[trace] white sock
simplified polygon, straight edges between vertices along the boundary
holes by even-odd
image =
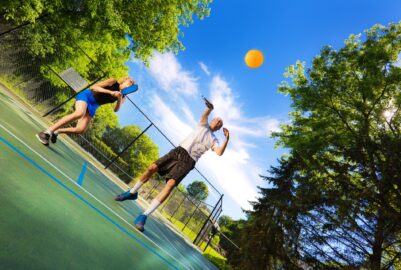
[[[49,134],[47,135],[52,135],[53,132],[49,130],[47,130],[43,133]]]
[[[156,199],[154,199],[151,203],[151,205],[149,207],[143,214],[147,216],[151,215],[161,204],[161,202],[160,202]]]
[[[139,180],[140,181],[137,181],[133,188],[130,190],[130,193],[133,194],[138,191],[140,187],[144,184],[143,182]]]
[[[59,135],[58,130],[57,130],[53,132],[53,134],[58,135],[58,133]]]

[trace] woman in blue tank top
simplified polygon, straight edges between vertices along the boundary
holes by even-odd
[[[105,104],[117,102],[114,109],[116,113],[119,109],[124,101],[124,97],[121,93],[122,90],[134,84],[135,82],[131,77],[126,77],[119,81],[112,78],[103,81],[95,84],[89,89],[83,90],[76,96],[75,111],[72,113],[63,117],[52,126],[45,130],[35,135],[43,145],[49,146],[49,141],[56,143],[58,134],[65,133],[74,133],[81,134],[86,132],[90,122],[94,116],[98,107]],[[77,123],[75,127],[70,127],[62,128],[66,125],[77,120]]]

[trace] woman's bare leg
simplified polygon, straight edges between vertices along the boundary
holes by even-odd
[[[63,117],[52,126],[47,130],[53,133],[63,126],[72,122],[83,117],[84,117],[87,112],[87,103],[83,101],[76,101],[75,106],[75,111],[72,113]]]
[[[92,118],[90,116],[88,112],[86,112],[84,116],[78,120],[78,121],[75,127],[61,128],[57,130],[58,135],[59,134],[64,133],[73,133],[82,134],[86,132],[89,126],[90,122]]]

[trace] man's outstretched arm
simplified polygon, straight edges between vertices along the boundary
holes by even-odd
[[[213,148],[213,150],[217,155],[222,156],[224,153],[228,143],[229,139],[229,133],[228,129],[224,128],[223,127],[224,137],[225,135],[225,140],[221,146]]]
[[[204,98],[205,104],[207,108],[205,110],[202,114],[200,119],[200,123],[201,125],[205,125],[208,124],[208,116],[209,116],[211,112],[214,108],[213,104],[208,101],[208,100]]]

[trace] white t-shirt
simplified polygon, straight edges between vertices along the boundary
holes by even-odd
[[[196,161],[208,150],[218,146],[218,141],[216,137],[210,129],[208,122],[204,125],[199,124],[179,145],[184,148],[195,161]]]

